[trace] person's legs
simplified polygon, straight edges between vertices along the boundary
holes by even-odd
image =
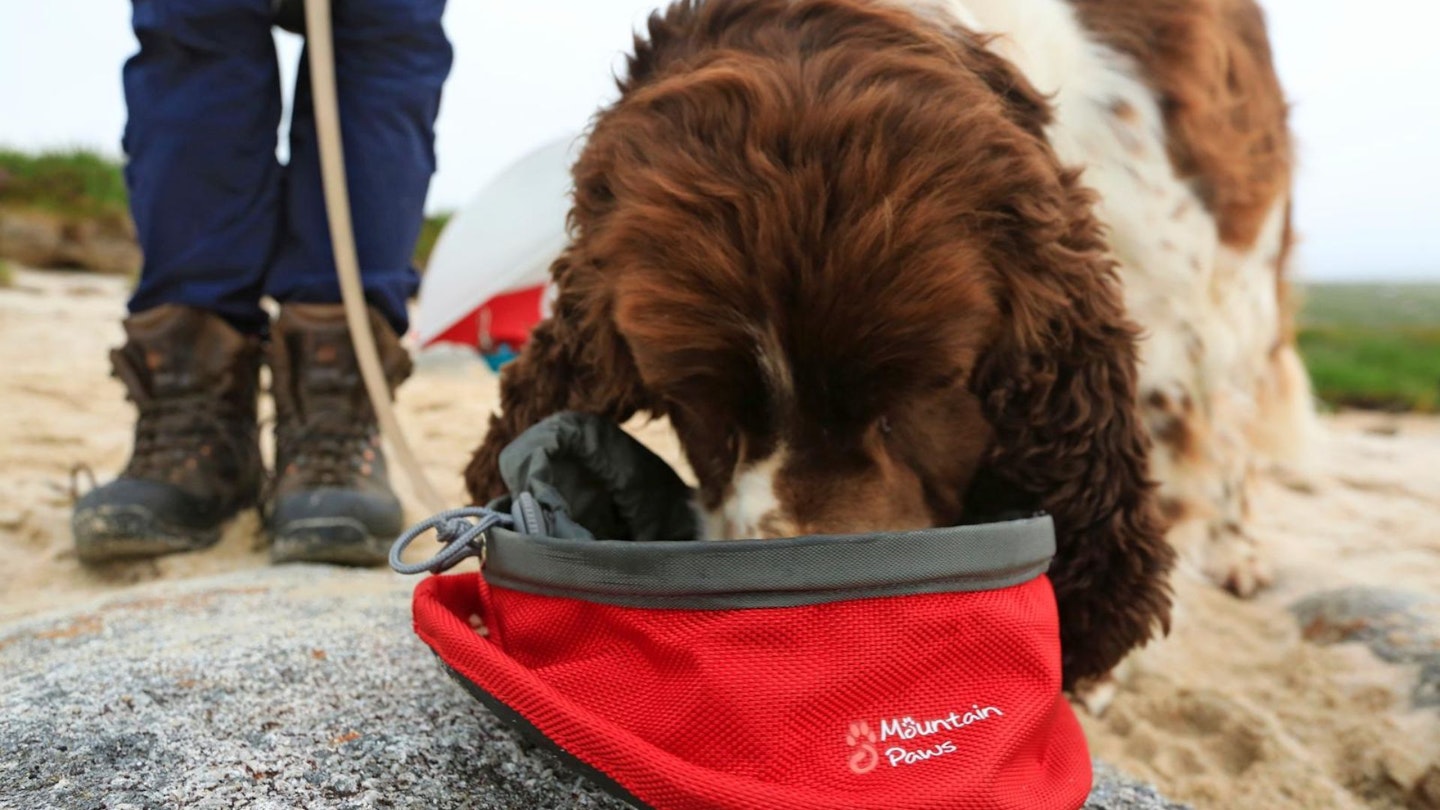
[[[259,304],[264,275],[275,246],[280,219],[280,171],[274,155],[280,110],[278,71],[270,29],[270,0],[133,0],[133,25],[141,50],[125,65],[123,77],[129,117],[124,137],[132,210],[146,261],[125,322],[126,343],[111,354],[113,368],[138,412],[132,456],[119,477],[79,499],[71,519],[79,558],[89,563],[191,550],[216,542],[223,521],[257,502],[263,473],[255,419],[262,336],[269,321]]]
[[[440,23],[446,0],[348,0],[334,4],[334,28],[337,78],[348,181],[359,257],[367,298],[399,335],[408,329],[407,302],[419,286],[411,258],[423,221],[425,200],[435,167],[434,128],[442,87],[452,64],[452,50]],[[307,60],[302,61],[291,128],[291,158],[288,173],[286,222],[280,248],[266,284],[266,293],[282,303],[337,303],[341,300],[324,201]]]
[[[276,483],[269,515],[273,560],[377,564],[385,562],[389,544],[403,527],[403,510],[389,485],[376,422],[351,345],[341,301],[324,202],[308,66],[303,62],[292,123],[285,231],[265,289],[282,305],[269,350],[276,404]],[[343,0],[334,6],[338,89],[350,196],[364,288],[391,390],[409,374],[409,358],[398,339],[408,326],[407,303],[419,284],[411,259],[422,223],[424,203],[435,164],[433,127],[453,54],[440,24],[445,0]]]
[[[268,320],[259,305],[265,275],[276,246],[281,220],[281,169],[274,154],[282,103],[271,26],[271,0],[133,0],[133,25],[141,50],[125,64],[123,77],[129,116],[124,136],[131,205],[145,259],[140,281],[129,306],[133,314],[166,304],[191,306],[216,313],[244,333],[263,331]]]

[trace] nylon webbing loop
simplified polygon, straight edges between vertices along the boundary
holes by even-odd
[[[508,515],[481,507],[467,507],[441,512],[411,527],[396,540],[390,551],[389,564],[396,572],[407,575],[426,573],[438,574],[448,570],[469,557],[478,556],[483,567],[487,551],[488,531],[497,526],[511,527],[515,521]],[[443,549],[424,562],[411,564],[402,561],[403,552],[417,539],[430,530],[435,530],[437,540],[445,545]]]

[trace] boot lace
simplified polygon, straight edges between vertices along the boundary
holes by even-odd
[[[371,472],[376,458],[375,432],[372,420],[361,418],[342,418],[340,414],[326,414],[313,416],[303,424],[292,428],[281,427],[280,443],[293,449],[286,462],[285,474],[298,477],[304,488],[335,487],[349,487]]]
[[[238,458],[243,452],[239,432],[230,427],[236,418],[211,394],[200,392],[145,399],[137,404],[139,415],[136,427],[134,450],[126,473],[137,478],[192,482],[202,463]]]

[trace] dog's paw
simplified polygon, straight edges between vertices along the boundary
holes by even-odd
[[[1241,598],[1247,598],[1273,583],[1274,576],[1272,568],[1255,539],[1237,526],[1211,527],[1210,537],[1205,549],[1203,571],[1210,581]]]
[[[1073,698],[1090,716],[1098,718],[1103,716],[1119,693],[1119,683],[1113,672],[1078,684],[1073,691]]]

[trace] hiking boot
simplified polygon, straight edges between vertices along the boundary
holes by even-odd
[[[111,352],[113,374],[125,384],[128,397],[138,408],[132,457],[119,478],[86,494],[76,504],[71,521],[79,558],[86,563],[156,556],[205,548],[219,541],[221,525],[243,509],[256,505],[263,474],[256,424],[258,374],[262,353],[259,338],[241,334],[220,317],[201,309],[166,304],[132,316],[124,322],[128,342]]]
[[[318,562],[356,565],[380,565],[387,561],[389,545],[404,529],[403,509],[388,482],[377,422],[354,352],[342,305],[287,304],[274,327],[269,352],[276,409],[276,478],[268,524],[272,535],[271,557],[274,562]],[[372,310],[370,319],[391,393],[411,372],[411,359],[388,324]]]

